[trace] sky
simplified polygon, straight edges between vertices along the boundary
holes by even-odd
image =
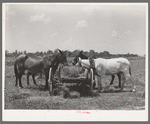
[[[88,4],[84,3],[76,4],[78,3],[66,4],[58,4],[54,3],[52,4],[48,3],[24,4],[15,4],[5,3],[3,7],[3,12],[4,16],[3,21],[3,26],[5,27],[4,34],[5,42],[4,40],[5,49],[9,51],[10,53],[16,51],[14,50],[32,52],[41,51],[45,52],[49,50],[54,50],[58,48],[62,50],[70,50],[68,51],[81,50],[86,51],[93,50],[96,52],[108,51],[112,54],[123,54],[130,53],[134,54],[143,55],[146,53],[146,24],[147,19],[146,17],[148,9],[147,8],[147,4],[142,3],[138,4],[130,4],[121,3],[123,4],[105,3],[96,3],[94,4],[90,3]]]

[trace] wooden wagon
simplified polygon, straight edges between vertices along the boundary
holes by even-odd
[[[79,67],[71,66],[65,66],[63,67],[59,67],[58,69],[58,73],[57,75],[59,82],[64,83],[85,83],[89,84],[90,88],[90,93],[94,92],[93,91],[93,86],[94,80],[93,69],[91,68],[92,69],[85,71],[88,73],[79,73]],[[48,79],[49,91],[50,95],[52,95],[53,87],[53,82],[54,84],[53,80],[54,78],[52,73],[53,73],[52,67],[51,69],[50,67],[49,74],[49,81]],[[98,90],[100,89],[98,84]],[[77,72],[73,71],[76,70],[77,70]]]

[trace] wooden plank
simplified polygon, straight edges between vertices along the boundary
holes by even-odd
[[[86,78],[74,78],[76,79],[70,78],[61,78],[61,82],[64,83],[82,83],[86,82]]]

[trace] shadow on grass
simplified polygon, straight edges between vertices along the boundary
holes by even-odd
[[[23,99],[28,97],[31,96],[30,94],[26,93],[20,93],[22,94],[13,95],[12,98],[15,99]]]
[[[26,89],[32,89],[36,90],[45,91],[45,85],[38,85],[40,84],[32,86],[27,86]]]
[[[103,93],[117,93],[128,92],[132,92],[132,90],[122,90],[121,92],[121,88],[117,88],[119,89],[105,89],[100,92]]]
[[[96,97],[101,95],[97,92],[90,93],[90,86],[87,84],[83,84],[85,83],[81,84],[83,83],[79,84],[75,84],[70,86],[67,86],[71,92],[74,91],[79,92],[81,97]]]

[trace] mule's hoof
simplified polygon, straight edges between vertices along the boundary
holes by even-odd
[[[116,86],[113,87],[116,88],[120,88],[122,87]]]
[[[24,88],[20,86],[17,88],[21,89]]]
[[[137,91],[134,89],[131,91],[134,93]]]
[[[31,86],[29,85],[27,85],[27,88],[31,88]]]
[[[103,89],[99,91],[99,93],[103,93],[104,91],[104,89]]]
[[[96,93],[100,93],[100,91],[96,91]]]

